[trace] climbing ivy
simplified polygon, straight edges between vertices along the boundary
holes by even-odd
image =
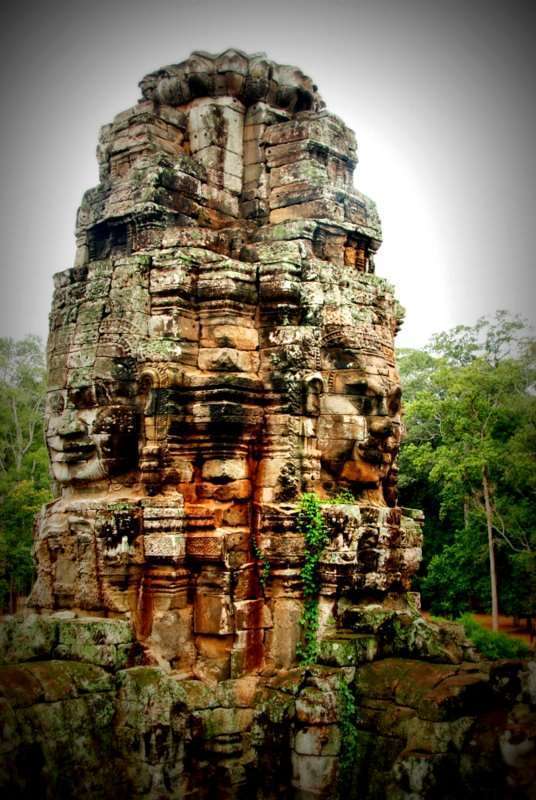
[[[357,716],[357,709],[354,695],[349,685],[342,676],[339,681],[338,692],[339,720],[339,728],[341,735],[341,748],[339,754],[339,797],[347,793],[355,763],[358,743],[358,733],[356,724]]]
[[[304,535],[305,552],[304,563],[301,570],[301,576],[303,583],[304,609],[300,620],[303,637],[297,648],[297,656],[302,664],[310,664],[315,663],[318,649],[317,637],[318,625],[318,595],[319,591],[318,572],[318,564],[321,553],[327,543],[328,536],[322,514],[320,500],[314,493],[304,493],[301,497],[298,518],[298,531]]]
[[[261,567],[259,573],[259,581],[263,589],[265,586],[270,573],[270,563],[268,557],[260,548],[255,539],[252,539],[252,547],[253,553],[258,562],[260,562]]]

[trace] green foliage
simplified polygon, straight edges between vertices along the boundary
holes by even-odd
[[[352,691],[345,679],[341,677],[339,681],[338,692],[339,720],[339,727],[341,735],[341,748],[339,754],[339,796],[343,795],[350,782],[356,759],[358,742],[356,701]]]
[[[352,492],[349,489],[345,488],[340,490],[336,495],[330,498],[325,499],[321,500],[324,505],[329,505],[354,504],[356,500]]]
[[[322,512],[322,505],[330,505],[355,503],[354,495],[347,489],[343,489],[338,494],[331,498],[321,500],[315,493],[304,493],[300,499],[300,508],[298,516],[298,531],[304,535],[305,551],[304,563],[301,570],[301,576],[303,583],[304,606],[300,621],[303,637],[297,648],[297,654],[299,661],[303,664],[310,664],[315,663],[318,650],[317,636],[319,623],[318,616],[318,595],[319,591],[318,572],[318,564],[322,551],[328,542],[328,536]]]
[[[0,486],[2,497],[0,504],[0,607],[6,609],[16,595],[26,595],[30,590],[34,575],[31,553],[33,534],[33,524],[35,515],[42,505],[50,499],[50,494],[47,488],[39,489],[31,479],[4,481]]]
[[[490,660],[514,658],[524,657],[530,654],[529,648],[522,642],[514,639],[502,633],[488,630],[482,626],[469,614],[463,614],[459,621],[463,624],[464,630],[466,635],[472,642],[480,653]]]
[[[297,643],[297,655],[299,663],[303,665],[309,665],[316,662],[318,650],[317,635],[319,622],[318,619],[318,597],[304,598],[303,612],[300,618],[300,623],[303,633],[303,641]]]
[[[14,610],[17,595],[25,595],[30,589],[33,576],[33,564],[31,555],[33,520],[37,510],[51,498],[47,451],[44,442],[43,419],[45,388],[44,355],[40,341],[35,337],[29,336],[19,342],[4,338],[0,339],[0,609]]]
[[[301,570],[301,576],[303,583],[304,607],[300,623],[303,633],[303,641],[298,645],[297,654],[301,664],[310,664],[316,661],[318,646],[317,640],[318,622],[318,594],[319,590],[318,575],[318,564],[321,553],[327,542],[328,537],[321,509],[320,499],[313,493],[304,493],[300,499],[300,508],[298,516],[298,531],[304,535],[305,543],[305,552],[304,563]]]
[[[534,579],[528,580],[536,546],[536,471],[533,466],[536,453],[536,345],[523,321],[500,310],[493,320],[483,318],[473,326],[459,326],[452,331],[436,335],[426,351],[402,350],[398,356],[404,391],[406,438],[401,448],[399,482],[401,505],[424,508],[425,514],[423,573],[418,580],[424,601],[435,612],[455,615],[467,609],[488,609],[490,585],[483,475],[488,476],[495,555],[497,564],[500,601],[503,611],[523,615],[534,614]]]
[[[487,612],[490,604],[490,581],[488,563],[487,541],[477,531],[462,528],[456,534],[453,542],[443,547],[440,552],[433,555],[428,565],[427,570],[420,583],[420,588],[430,610],[435,614],[454,617],[473,608],[479,608]]]
[[[270,563],[267,556],[258,545],[255,539],[252,539],[252,549],[255,557],[260,564],[261,568],[259,574],[259,581],[263,589],[264,589],[270,573]]]
[[[501,597],[503,613],[514,616],[530,618],[536,616],[536,552],[531,552],[511,553],[509,560],[509,569],[503,579]]]

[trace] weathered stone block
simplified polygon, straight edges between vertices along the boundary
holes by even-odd
[[[329,725],[337,722],[338,718],[338,701],[337,697],[333,692],[323,691],[314,687],[306,687],[300,694],[296,702],[296,715],[299,722],[306,725]]]
[[[298,755],[317,756],[337,756],[341,747],[341,736],[340,731],[337,725],[328,725],[326,726],[317,726],[300,729],[296,732],[293,745],[294,750]]]
[[[320,663],[341,667],[350,666],[373,661],[379,650],[377,637],[360,634],[351,634],[338,631],[327,638],[322,639],[319,645],[318,656]]]
[[[144,536],[144,550],[146,558],[159,559],[169,559],[175,561],[181,560],[184,558],[186,551],[185,539],[183,535],[179,534],[163,533],[156,533]]]
[[[326,755],[320,756],[316,755],[311,756],[293,753],[292,760],[293,772],[292,785],[301,792],[303,798],[307,797],[307,793],[314,797],[323,796],[337,784],[338,764],[336,757]]]
[[[271,614],[263,599],[259,599],[238,601],[234,603],[236,626],[237,630],[260,628],[267,628],[272,626]]]
[[[234,621],[232,607],[230,598],[220,595],[211,595],[199,593],[196,598],[194,609],[194,629],[196,633],[228,635],[234,631]]]
[[[240,733],[246,730],[251,726],[253,719],[253,713],[252,709],[246,708],[216,708],[210,710],[202,711],[198,711],[195,716],[200,720],[203,728],[205,738],[209,740],[216,737],[236,733]]]
[[[0,663],[9,664],[46,658],[50,657],[58,639],[58,629],[59,621],[54,618],[40,616],[33,614],[23,618],[15,616],[4,618],[0,626]]]
[[[127,666],[134,652],[134,634],[130,624],[123,620],[88,617],[71,620],[62,620],[59,630],[58,643],[54,649],[54,654],[56,658],[82,661],[117,670]]]
[[[226,483],[230,481],[242,480],[247,478],[248,472],[246,462],[238,459],[227,459],[223,460],[211,459],[204,463],[203,468],[203,477],[207,480],[217,483]]]

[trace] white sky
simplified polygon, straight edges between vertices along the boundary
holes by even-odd
[[[3,261],[1,282],[0,335],[19,337],[31,332],[45,336],[52,291],[51,274],[73,265],[75,212],[84,191],[98,182],[95,150],[99,127],[139,99],[137,84],[143,75],[163,65],[183,60],[194,48],[217,52],[233,45],[249,52],[264,50],[273,60],[297,65],[315,80],[330,110],[340,115],[357,133],[360,160],[355,177],[356,186],[376,200],[383,221],[384,243],[377,259],[377,272],[392,281],[408,314],[397,344],[421,347],[433,333],[505,307],[534,321],[534,263],[536,187],[534,84],[534,13],[523,0],[500,5],[490,0],[331,0],[322,4],[316,0],[167,0],[52,1],[22,2],[3,21],[2,44],[3,90],[0,151]]]

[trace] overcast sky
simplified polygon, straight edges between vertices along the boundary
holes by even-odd
[[[138,81],[147,73],[165,64],[180,62],[195,48],[218,52],[232,45],[248,52],[265,51],[275,62],[296,64],[316,82],[330,110],[342,117],[357,133],[360,160],[355,177],[356,186],[376,201],[383,221],[384,243],[377,258],[377,272],[392,281],[408,314],[398,344],[421,347],[433,333],[505,307],[534,321],[535,284],[534,273],[536,214],[535,14],[525,0],[497,3],[492,0],[265,0],[106,0],[43,0],[29,4],[21,0],[3,12],[1,53],[3,84],[1,123],[2,286],[0,335],[19,337],[31,332],[45,337],[52,290],[52,273],[73,266],[75,213],[83,192],[98,182],[95,150],[99,127],[139,99]]]

